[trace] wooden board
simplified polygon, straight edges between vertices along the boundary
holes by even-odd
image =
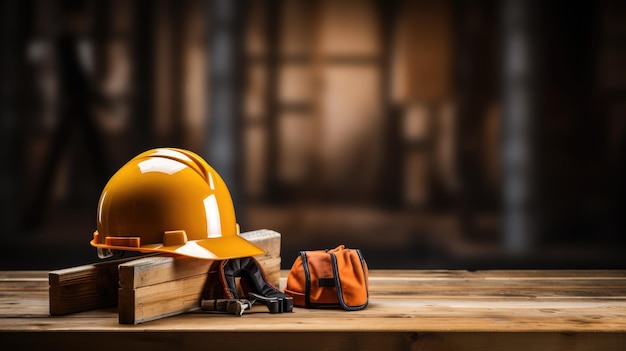
[[[251,312],[238,317],[196,311],[138,325],[119,325],[117,310],[113,308],[93,310],[59,317],[50,317],[48,313],[47,272],[0,272],[0,337],[4,349],[46,349],[81,350],[87,347],[92,351],[103,350],[201,350],[209,347],[217,349],[248,348],[277,350],[291,348],[323,350],[327,349],[390,350],[492,350],[520,351],[533,350],[556,350],[579,351],[588,350],[621,351],[626,349],[626,270],[483,271],[383,270],[371,269],[370,274],[370,305],[364,311],[350,312],[335,309],[313,310],[295,308],[293,313],[274,315],[267,313],[263,306],[255,306]],[[281,285],[283,289],[288,271],[281,271]]]
[[[49,272],[48,280],[49,282],[49,311],[51,315],[61,315],[99,308],[117,305],[118,299],[118,290],[117,286],[118,276],[118,265],[134,258],[128,258],[116,260],[108,261],[53,271]]]
[[[175,258],[162,255],[150,255],[103,262],[53,271],[49,272],[49,311],[51,315],[62,315],[117,305],[119,300],[118,291],[118,280],[121,287],[133,289],[137,287],[162,283],[173,280],[182,279],[206,273],[208,266],[212,261],[200,260],[184,257]],[[256,257],[266,271],[269,280],[278,284],[280,275],[280,234],[274,231],[263,229],[242,233],[241,236],[265,250],[265,253]],[[136,270],[137,273],[130,273],[129,269]],[[138,282],[132,281],[133,277],[137,277]],[[128,300],[124,292],[124,302]],[[120,277],[120,269],[124,270]]]
[[[198,309],[201,298],[207,286],[207,274],[213,261],[179,256],[158,256],[130,261],[119,265],[119,296],[118,300],[119,318],[119,324],[137,324]],[[266,251],[256,257],[266,273],[268,280],[275,285],[279,286],[280,272],[280,233],[268,230],[260,230],[241,235]]]

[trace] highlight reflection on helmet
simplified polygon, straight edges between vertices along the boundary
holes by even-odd
[[[165,252],[206,259],[224,259],[258,255],[264,251],[239,236],[239,226],[236,221],[234,208],[228,188],[219,174],[198,155],[187,150],[170,148],[160,148],[147,151],[135,157],[122,167],[109,181],[103,191],[98,205],[97,226],[91,245],[99,248],[99,256],[106,256],[106,250],[126,250],[146,252]]]

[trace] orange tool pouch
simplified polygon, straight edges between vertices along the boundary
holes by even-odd
[[[295,306],[310,308],[340,306],[345,310],[352,311],[364,309],[368,303],[368,268],[360,249],[346,249],[343,244],[331,250],[300,251],[300,256],[296,258],[288,276],[285,294],[292,297]]]

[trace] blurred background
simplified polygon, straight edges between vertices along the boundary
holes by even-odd
[[[626,2],[620,1],[428,0],[339,0],[335,1],[273,0],[3,0],[0,5],[0,124],[0,269],[53,269],[99,261],[89,243],[96,224],[96,206],[102,188],[111,175],[137,153],[158,146],[184,147],[203,155],[225,179],[232,192],[242,230],[271,229],[281,232],[283,268],[289,268],[299,250],[329,248],[341,244],[362,249],[371,268],[505,269],[510,268],[625,268],[626,130]]]

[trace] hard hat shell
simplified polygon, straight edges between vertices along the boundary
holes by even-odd
[[[239,236],[239,226],[236,221],[234,207],[230,193],[225,183],[218,173],[199,156],[191,151],[172,148],[159,148],[144,152],[133,158],[111,177],[102,192],[97,209],[97,229],[90,244],[100,249],[122,250],[171,253],[205,259],[224,259],[252,256],[264,253],[261,249]]]

